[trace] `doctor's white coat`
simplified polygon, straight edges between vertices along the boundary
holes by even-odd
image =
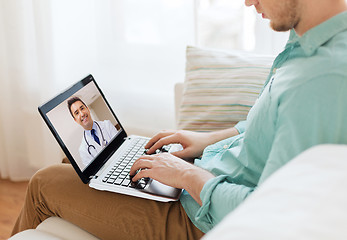
[[[105,121],[94,121],[93,128],[96,132],[97,137],[98,136],[101,145],[98,144],[91,135],[91,131],[85,130],[84,133],[81,144],[79,148],[79,153],[83,164],[85,168],[94,158],[110,141],[117,133],[117,131],[114,125],[112,125],[111,121],[107,120],[103,120]],[[106,144],[103,143],[104,139],[106,142]],[[89,152],[88,150],[89,147]]]

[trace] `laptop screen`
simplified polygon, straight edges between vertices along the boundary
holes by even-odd
[[[40,107],[39,111],[68,158],[73,165],[84,182],[87,182],[90,176],[95,173],[115,150],[115,145],[121,145],[113,143],[115,140],[122,141],[126,135],[123,129],[115,115],[95,81],[93,77],[89,75],[60,94]]]

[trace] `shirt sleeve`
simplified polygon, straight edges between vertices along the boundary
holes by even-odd
[[[221,175],[209,180],[204,186],[200,194],[200,197],[202,201],[202,205],[196,214],[195,219],[213,226],[220,222],[223,218],[240,204],[250,193],[254,191],[254,188],[236,184],[226,175]]]
[[[246,130],[246,120],[242,121],[241,121],[237,123],[234,127],[236,128],[239,133],[240,134],[245,132]]]

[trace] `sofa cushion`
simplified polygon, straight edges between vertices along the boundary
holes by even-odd
[[[223,129],[231,127],[240,121],[246,119],[249,110],[253,105],[269,73],[274,57],[270,56],[259,55],[238,51],[229,51],[210,49],[188,46],[186,52],[186,76],[184,86],[183,95],[178,120],[178,128],[182,129],[200,131],[209,131]]]

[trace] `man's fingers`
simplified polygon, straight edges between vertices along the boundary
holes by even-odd
[[[155,152],[158,148],[159,149],[165,145],[171,144],[173,143],[177,143],[178,140],[176,135],[172,134],[165,137],[163,137],[154,144],[148,149],[147,154],[151,154]]]
[[[142,169],[133,176],[132,179],[133,182],[136,182],[142,178],[152,177],[151,176],[151,169],[144,168],[146,169]]]
[[[152,147],[156,142],[162,138],[173,134],[174,132],[172,131],[164,130],[160,132],[150,139],[148,143],[145,146],[146,149],[148,149]]]
[[[142,169],[146,169],[147,167],[147,169],[152,167],[152,162],[151,158],[149,158],[147,157],[146,159],[142,157],[140,159],[136,160],[132,166],[130,171],[129,174],[130,176],[134,176],[135,175],[137,170]]]

